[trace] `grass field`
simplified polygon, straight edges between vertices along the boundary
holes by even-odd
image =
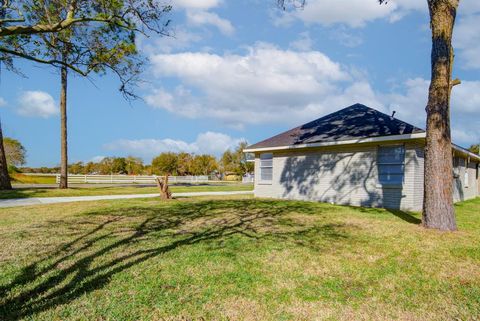
[[[2,319],[55,320],[394,320],[477,320],[480,316],[480,199],[457,205],[459,233],[444,233],[420,228],[418,215],[377,209],[365,209],[324,204],[256,199],[246,197],[215,198],[197,198],[162,202],[158,200],[130,200],[64,204],[0,210],[0,315]]]
[[[0,199],[24,198],[39,197],[50,197],[75,196],[108,195],[135,194],[148,194],[159,193],[158,187],[127,186],[122,186],[104,187],[100,186],[96,187],[75,187],[75,185],[69,185],[72,187],[66,190],[62,190],[55,188],[19,188],[8,191],[0,191]],[[229,183],[227,184],[221,184],[213,185],[209,184],[201,185],[196,185],[178,186],[172,185],[170,189],[173,192],[196,192],[219,191],[248,191],[253,190],[253,184]]]
[[[41,176],[29,175],[25,175],[18,173],[13,173],[15,174],[11,174],[12,183],[15,184],[55,184],[56,180],[55,176]]]

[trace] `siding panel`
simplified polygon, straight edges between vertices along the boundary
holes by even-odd
[[[423,184],[419,185],[417,181],[419,175],[423,175],[423,160],[422,153],[423,149],[420,145],[410,143],[405,145],[405,174],[403,187],[397,188],[390,188],[380,185],[378,180],[377,157],[377,146],[366,146],[354,145],[347,147],[331,147],[313,150],[282,151],[274,153],[273,164],[273,180],[271,185],[264,185],[255,183],[255,195],[261,197],[268,197],[319,201],[360,206],[384,207],[398,209],[418,210],[421,206],[420,192],[423,197]],[[256,154],[256,175],[258,174],[259,160]],[[260,177],[256,176],[256,182],[258,182]]]
[[[377,146],[367,145],[357,145],[329,147],[315,149],[274,152],[273,157],[273,179],[271,184],[265,185],[260,184],[259,173],[259,154],[256,155],[255,166],[255,195],[261,197],[281,198],[318,201],[359,206],[384,207],[388,208],[420,211],[423,205],[424,153],[424,142],[418,141],[405,143],[405,172],[404,183],[401,188],[386,188],[379,185],[377,165]],[[455,202],[477,197],[480,193],[480,178],[477,178],[477,162],[470,161],[466,169],[467,160],[461,157],[456,157],[454,163],[454,170],[458,174],[453,183],[453,196]],[[468,188],[465,184],[465,173],[468,169],[469,177]]]

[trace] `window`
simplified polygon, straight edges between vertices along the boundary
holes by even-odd
[[[405,157],[405,150],[404,146],[380,146],[378,149],[378,154],[377,158],[379,179],[380,184],[385,185],[402,185],[404,180],[404,173],[405,167],[404,163]]]
[[[265,153],[260,155],[260,181],[263,182],[267,182],[271,183],[273,174],[273,154],[271,153]]]

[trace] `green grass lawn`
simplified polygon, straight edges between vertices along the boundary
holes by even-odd
[[[378,209],[365,209],[304,202],[265,200],[246,197],[201,198],[167,201],[152,199],[92,202],[5,209],[0,210],[0,319],[55,320],[345,320],[476,320],[480,317],[480,198],[457,205],[459,233],[444,233],[419,227],[419,215]]]
[[[148,194],[159,193],[158,187],[129,186],[97,187],[76,187],[72,183],[70,188],[66,190],[62,190],[55,188],[18,188],[8,191],[0,191],[0,199],[24,198],[39,197],[50,197],[73,196],[109,195],[134,194]],[[248,191],[253,190],[253,184],[230,183],[224,184],[219,183],[218,185],[200,185],[178,186],[172,185],[170,188],[172,192],[196,192],[219,191]]]

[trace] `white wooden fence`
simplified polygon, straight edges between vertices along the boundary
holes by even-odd
[[[77,184],[155,184],[155,176],[119,175],[74,175],[70,174],[68,177],[68,183]],[[202,183],[209,182],[209,176],[169,176],[169,183]],[[58,185],[60,179],[60,175],[56,173],[56,181]]]

